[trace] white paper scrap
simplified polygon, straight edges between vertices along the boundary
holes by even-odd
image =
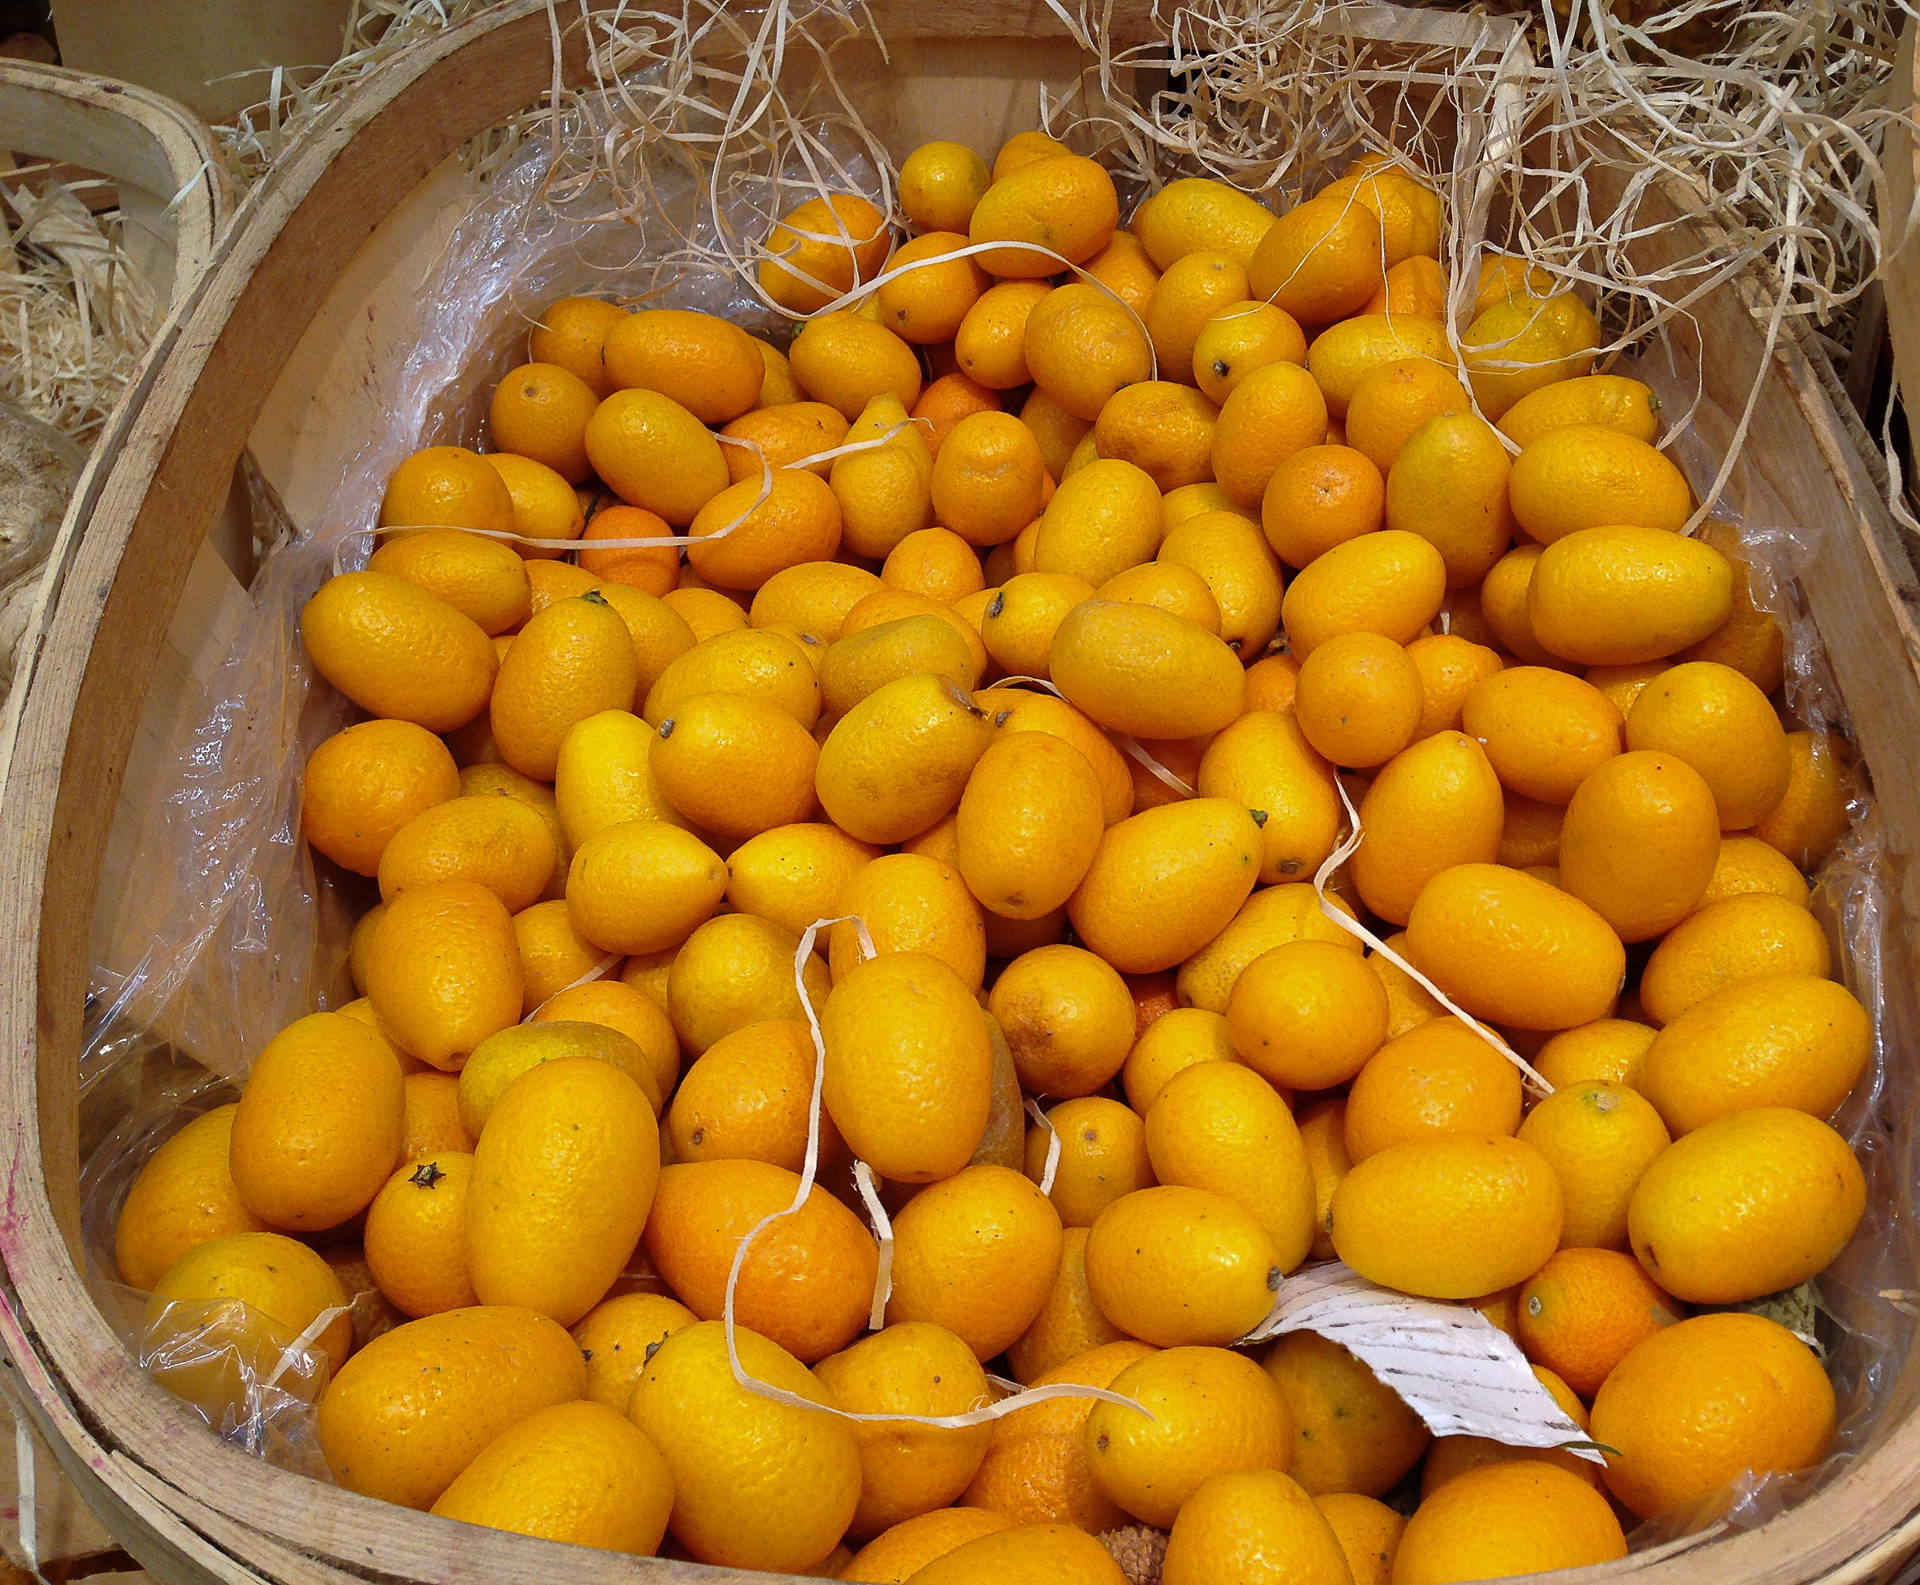
[[[1590,1462],[1605,1463],[1604,1455],[1593,1447],[1569,1446],[1589,1440],[1540,1383],[1516,1342],[1472,1307],[1412,1297],[1368,1282],[1338,1260],[1305,1267],[1282,1283],[1267,1319],[1245,1341],[1257,1341],[1302,1329],[1316,1333],[1352,1352],[1419,1415],[1433,1435],[1479,1435],[1512,1447],[1563,1448]]]

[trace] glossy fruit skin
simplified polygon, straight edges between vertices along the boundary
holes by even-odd
[[[1395,1511],[1379,1501],[1352,1493],[1328,1493],[1314,1498],[1313,1503],[1333,1532],[1346,1559],[1354,1585],[1391,1585],[1391,1563],[1406,1521]]]
[[[149,1292],[160,1275],[197,1244],[232,1233],[269,1231],[272,1224],[248,1209],[232,1179],[228,1156],[237,1107],[231,1103],[194,1117],[147,1158],[130,1186],[115,1225],[115,1260],[121,1279],[132,1288]]]
[[[374,875],[389,840],[420,812],[459,795],[459,778],[450,753],[429,731],[410,722],[374,720],[351,726],[323,741],[308,759],[302,782],[302,833],[316,850],[357,874]]]
[[[1251,1069],[1233,1061],[1197,1064],[1167,1081],[1144,1120],[1147,1152],[1158,1182],[1207,1190],[1236,1203],[1259,1220],[1273,1241],[1275,1263],[1290,1271],[1304,1259],[1312,1241],[1315,1209],[1312,1173],[1291,1112],[1275,1088]]]
[[[823,807],[834,824],[858,840],[884,844],[902,841],[920,833],[954,808],[991,735],[986,716],[951,679],[925,675],[898,679],[871,693],[837,722],[820,750],[815,783]]]
[[[1223,492],[1236,507],[1259,510],[1275,472],[1288,457],[1326,440],[1328,419],[1325,399],[1309,373],[1297,363],[1277,361],[1249,371],[1224,402],[1215,426],[1212,456],[1216,478]]]
[[[1266,650],[1278,627],[1283,596],[1280,566],[1262,531],[1236,511],[1217,509],[1195,515],[1170,527],[1156,555],[1156,565],[1168,568],[1184,567],[1202,576],[1218,610],[1220,637],[1243,663],[1256,659]]]
[[[749,410],[758,399],[766,371],[758,349],[746,332],[719,316],[690,310],[655,308],[626,314],[609,329],[602,351],[603,366],[613,389],[645,388],[659,391],[681,403],[704,424],[721,425]]]
[[[731,1372],[723,1323],[709,1320],[675,1333],[654,1352],[635,1391],[630,1416],[659,1448],[674,1477],[673,1533],[700,1560],[738,1568],[786,1571],[810,1569],[831,1551],[850,1523],[861,1487],[859,1456],[851,1426],[841,1418],[777,1402],[738,1385]],[[832,1405],[831,1394],[792,1356],[748,1328],[735,1328],[734,1343],[748,1375],[819,1404]]]
[[[1600,915],[1574,897],[1532,877],[1500,865],[1463,864],[1442,872],[1427,883],[1410,912],[1407,929],[1409,959],[1475,1016],[1524,1029],[1560,1030],[1609,1015],[1626,967],[1621,941]]]
[[[1103,248],[1118,224],[1118,203],[1110,176],[1097,162],[1072,153],[1052,154],[999,175],[973,209],[968,237],[974,243],[1014,241],[1035,244],[1047,250],[1005,248],[988,250],[976,256],[981,267],[996,276],[1033,279],[1055,273],[1062,257],[1070,263],[1083,263]]]
[[[808,319],[789,347],[789,360],[796,379],[809,396],[833,406],[851,423],[876,396],[892,393],[909,410],[918,398],[923,380],[915,349],[884,326],[855,311],[838,310]]]
[[[586,1397],[624,1414],[650,1346],[699,1320],[692,1311],[677,1301],[658,1294],[632,1293],[605,1300],[570,1331],[586,1361]]]
[[[1498,855],[1505,812],[1500,783],[1481,746],[1463,733],[1445,731],[1415,742],[1381,767],[1360,804],[1360,824],[1367,837],[1351,860],[1353,879],[1362,900],[1372,912],[1395,924],[1404,925],[1421,890],[1433,876],[1457,863],[1492,862]]]
[[[1384,529],[1335,546],[1318,557],[1293,580],[1283,600],[1282,619],[1292,653],[1304,662],[1320,644],[1340,635],[1357,632],[1376,633],[1402,646],[1411,641],[1438,614],[1445,597],[1447,569],[1440,551],[1419,535],[1396,529]]]
[[[382,900],[388,900],[409,884],[448,879],[472,879],[494,891],[511,914],[518,914],[540,900],[553,877],[558,848],[548,823],[533,806],[494,793],[454,797],[421,812],[394,834],[382,852],[379,870]]]
[[[1294,1426],[1279,1387],[1250,1359],[1222,1348],[1167,1348],[1127,1367],[1116,1377],[1111,1390],[1140,1404],[1146,1413],[1106,1401],[1097,1402],[1084,1432],[1087,1460],[1102,1491],[1137,1518],[1156,1526],[1170,1526],[1183,1504],[1209,1476],[1244,1469],[1284,1470],[1290,1462]]]
[[[959,869],[973,894],[988,908],[1005,917],[1031,921],[1064,905],[1091,865],[1105,831],[1100,783],[1084,756],[1060,739],[1034,732],[995,737],[975,766],[960,800],[958,813]]]
[[[1510,463],[1497,435],[1475,414],[1463,410],[1435,413],[1402,440],[1387,471],[1385,509],[1387,527],[1412,531],[1433,543],[1445,562],[1448,587],[1457,588],[1475,585],[1510,546],[1516,529],[1506,497]]]
[[[1575,532],[1600,526],[1630,525],[1658,531],[1677,532],[1686,522],[1692,506],[1688,484],[1679,469],[1654,447],[1602,424],[1566,426],[1545,432],[1523,448],[1514,463],[1509,489],[1515,517],[1526,532],[1543,544],[1551,544]]]
[[[1332,922],[1313,886],[1304,880],[1263,888],[1249,896],[1230,921],[1182,964],[1175,979],[1178,998],[1188,1006],[1224,1014],[1230,1006],[1231,993],[1241,973],[1259,957],[1279,946],[1303,940],[1327,942],[1358,956],[1363,949],[1357,937]],[[1336,893],[1328,892],[1326,907],[1345,918],[1352,918],[1352,911]]]
[[[931,1561],[911,1576],[916,1585],[1120,1585],[1127,1579],[1102,1543],[1078,1529],[1063,1524],[1016,1527],[976,1538]]]
[[[1162,539],[1161,493],[1151,477],[1133,463],[1117,459],[1097,459],[1062,481],[1041,516],[1033,551],[1035,571],[1066,573],[1096,586],[1126,569],[1151,560]]]
[[[1090,599],[1069,610],[1055,631],[1050,663],[1054,680],[1068,700],[1102,726],[1148,738],[1194,738],[1220,729],[1239,716],[1244,699],[1244,670],[1228,644],[1198,625],[1154,608]]]
[[[624,820],[604,828],[577,846],[568,872],[567,899],[573,925],[582,937],[608,953],[645,954],[679,946],[711,914],[724,893],[727,869],[716,853],[692,833],[660,820]]]
[[[424,1511],[495,1436],[540,1410],[584,1395],[585,1369],[578,1349],[562,1327],[526,1309],[482,1305],[406,1323],[367,1344],[337,1373],[320,1403],[317,1424],[320,1448],[336,1481],[350,1490]]]
[[[915,1196],[895,1221],[894,1289],[886,1311],[889,1323],[926,1320],[957,1334],[982,1362],[1000,1353],[1026,1330],[1046,1302],[1061,1263],[1062,1233],[1058,1213],[1034,1183],[1010,1168],[976,1164]]]
[[[1607,760],[1590,774],[1568,804],[1557,860],[1564,889],[1599,912],[1623,942],[1637,942],[1663,935],[1694,911],[1706,889],[1719,851],[1719,817],[1709,785],[1688,764],[1673,755],[1630,751]]]
[[[1527,616],[1540,643],[1555,655],[1587,665],[1625,665],[1665,658],[1705,638],[1724,622],[1732,607],[1732,567],[1709,545],[1655,528],[1603,526],[1578,531],[1554,542],[1541,557],[1528,591]]]
[[[800,643],[782,633],[752,627],[706,638],[669,664],[646,695],[642,713],[646,722],[655,728],[691,696],[713,692],[748,694],[768,699],[793,716],[802,727],[811,731],[822,708],[817,673]]]
[[[635,1040],[617,1030],[603,1025],[559,1019],[542,1019],[505,1028],[481,1043],[461,1071],[458,1081],[458,1109],[462,1126],[469,1138],[478,1141],[499,1101],[513,1081],[538,1064],[562,1058],[582,1058],[606,1062],[633,1079],[656,1111],[660,1105],[660,1086],[653,1065]]]
[[[1450,1134],[1392,1145],[1354,1166],[1335,1188],[1331,1209],[1333,1243],[1341,1259],[1370,1280],[1429,1298],[1478,1298],[1523,1280],[1541,1265],[1557,1246],[1563,1215],[1562,1192],[1549,1164],[1538,1152],[1514,1139],[1488,1134]]]
[[[1239,1060],[1274,1086],[1312,1090],[1331,1088],[1350,1081],[1387,1039],[1391,1007],[1382,982],[1363,959],[1332,943],[1304,940],[1277,947],[1255,959],[1236,978],[1227,1008],[1228,1032]]]
[[[968,1541],[1014,1527],[1013,1518],[983,1508],[951,1507],[933,1510],[890,1527],[861,1548],[841,1572],[841,1580],[899,1582]]]
[[[1136,320],[1100,288],[1078,281],[1054,288],[1035,304],[1024,321],[1023,354],[1033,382],[1070,415],[1092,422],[1120,389],[1151,377],[1152,347]]]
[[[636,1082],[607,1063],[587,1058],[563,1058],[536,1066],[513,1081],[497,1103],[476,1146],[466,1226],[469,1272],[482,1303],[521,1305],[570,1326],[600,1302],[638,1241],[659,1175],[658,1131],[651,1106]]]
[[[1330,765],[1307,743],[1290,711],[1251,709],[1214,736],[1201,760],[1197,788],[1203,798],[1223,798],[1263,812],[1263,849],[1259,880],[1266,884],[1310,876],[1332,850],[1343,818]]]
[[[602,597],[587,595],[557,602],[536,613],[516,637],[495,684],[489,707],[493,734],[503,757],[512,767],[540,781],[553,780],[561,744],[569,728],[603,710],[628,708],[634,699],[638,672],[631,636],[622,620]]]
[[[968,1163],[985,1130],[991,1101],[992,1049],[973,994],[948,965],[923,953],[893,952],[866,961],[845,975],[830,996],[820,1022],[827,1052],[823,1101],[853,1152],[883,1175],[903,1182],[927,1183],[952,1176]]]
[[[1271,1237],[1258,1219],[1224,1196],[1191,1187],[1161,1186],[1129,1194],[1103,1211],[1090,1232],[1087,1254],[1088,1285],[1099,1311],[1124,1332],[1160,1347],[1227,1344],[1244,1335],[1264,1318],[1283,1274]]]
[[[1204,250],[1220,251],[1244,265],[1250,261],[1259,241],[1277,221],[1272,211],[1252,195],[1219,180],[1189,176],[1170,183],[1141,204],[1130,221],[1130,229],[1140,240],[1156,268],[1164,270],[1189,253]]]
[[[735,1294],[735,1319],[808,1364],[848,1345],[865,1325],[878,1258],[874,1239],[855,1214],[816,1185],[799,1211],[758,1231],[741,1263]],[[729,1273],[739,1244],[763,1220],[792,1206],[802,1183],[798,1174],[763,1162],[737,1160],[670,1164],[662,1169],[644,1235],[648,1256],[674,1291],[701,1320],[721,1319]]]
[[[1648,1018],[1666,1024],[1717,990],[1767,973],[1786,971],[1828,977],[1832,954],[1824,929],[1802,902],[1770,892],[1750,890],[1707,902],[1665,935],[1644,968],[1639,989]]]
[[[1294,206],[1264,233],[1248,266],[1252,296],[1274,302],[1305,324],[1326,324],[1357,312],[1367,301],[1380,280],[1380,223],[1369,208],[1349,198],[1330,193]]]
[[[1789,1108],[1755,1108],[1713,1121],[1678,1140],[1650,1164],[1636,1186],[1629,1209],[1629,1230],[1635,1254],[1659,1286],[1691,1303],[1735,1303],[1787,1289],[1824,1269],[1846,1245],[1865,1211],[1865,1179],[1846,1141],[1823,1122]]]
[[[1652,1104],[1626,1085],[1596,1078],[1549,1080],[1558,1084],[1554,1093],[1535,1105],[1515,1136],[1546,1155],[1561,1183],[1566,1210],[1561,1237],[1561,1247],[1626,1248],[1628,1209],[1635,1187],[1647,1168],[1672,1141]],[[1547,1057],[1544,1047],[1535,1065]]]
[[[316,670],[350,699],[374,716],[410,721],[433,732],[448,732],[471,721],[487,704],[497,665],[491,640],[476,623],[423,589],[384,573],[365,571],[330,578],[301,612],[301,635]]]
[[[1503,785],[1511,792],[1544,802],[1565,805],[1592,770],[1621,751],[1622,720],[1618,711],[1591,683],[1541,666],[1508,667],[1480,681],[1467,696],[1462,710],[1462,729],[1481,743]]]
[[[1569,1569],[1612,1561],[1627,1555],[1621,1526],[1603,1497],[1576,1476],[1542,1461],[1527,1459],[1489,1464],[1454,1477],[1420,1505],[1403,1532],[1393,1565],[1393,1585],[1438,1585],[1497,1576]]]
[[[835,906],[839,920],[828,934],[829,959],[837,983],[868,956],[866,942],[848,918],[860,918],[876,953],[921,952],[945,962],[969,988],[978,988],[984,976],[986,949],[983,913],[958,871],[930,851],[908,850],[875,859],[849,878]],[[941,822],[949,834],[955,830],[954,821]]]
[[[1349,1158],[1356,1163],[1404,1141],[1465,1132],[1512,1134],[1520,1124],[1522,1097],[1519,1070],[1464,1023],[1450,1017],[1423,1022],[1383,1045],[1360,1070],[1349,1088],[1343,1135]]]
[[[1013,1378],[1029,1386],[1047,1373],[1097,1347],[1126,1340],[1124,1334],[1097,1311],[1088,1289],[1085,1262],[1089,1226],[1068,1224],[1063,1230],[1062,1256],[1054,1285],[1033,1323],[1006,1350]],[[1059,1185],[1056,1180],[1054,1199],[1059,1206]]]
[[[1786,798],[1794,767],[1787,734],[1769,700],[1751,681],[1731,668],[1710,662],[1690,662],[1672,667],[1648,684],[1634,700],[1625,739],[1629,748],[1663,751],[1691,764],[1713,790],[1723,830],[1736,831],[1762,826]]]
[[[1838,984],[1814,975],[1786,972],[1764,975],[1730,985],[1694,1004],[1661,1030],[1643,1060],[1637,1083],[1677,1137],[1715,1120],[1755,1107],[1793,1107],[1820,1118],[1829,1116],[1852,1090],[1872,1058],[1873,1020],[1853,994]]]
[[[467,1275],[464,1247],[465,1204],[473,1167],[471,1151],[437,1150],[422,1158],[406,1158],[367,1209],[363,1245],[367,1265],[382,1296],[402,1313],[414,1318],[479,1303]]]
[[[1391,1490],[1416,1464],[1432,1439],[1417,1415],[1361,1361],[1338,1344],[1315,1333],[1301,1331],[1282,1335],[1268,1351],[1263,1365],[1287,1402],[1295,1433],[1289,1472],[1307,1493],[1356,1492],[1377,1497]]]
[[[1660,1290],[1632,1257],[1614,1250],[1565,1248],[1551,1257],[1520,1290],[1517,1309],[1517,1338],[1530,1361],[1551,1370],[1578,1393],[1590,1399],[1622,1357],[1648,1335],[1683,1318],[1687,1309]]]
[[[1785,1474],[1815,1464],[1830,1447],[1835,1427],[1835,1393],[1820,1362],[1797,1338],[1773,1321],[1741,1313],[1697,1316],[1656,1333],[1627,1355],[1594,1400],[1593,1437],[1620,1451],[1607,1466],[1607,1487],[1631,1511],[1645,1518],[1709,1497],[1744,1471]]]
[[[434,1502],[431,1512],[450,1519],[579,1545],[647,1556],[657,1552],[672,1504],[672,1477],[652,1441],[620,1413],[595,1402],[558,1404],[533,1414],[494,1439]]]
[[[1602,423],[1649,444],[1657,438],[1659,401],[1644,383],[1618,375],[1591,375],[1555,383],[1522,399],[1507,410],[1498,427],[1522,448],[1550,429],[1578,423]]]
[[[766,253],[756,269],[759,288],[775,303],[797,314],[813,314],[838,296],[879,273],[894,241],[888,218],[863,195],[852,192],[832,192],[807,199],[783,217],[766,238]]]
[[[404,1095],[400,1065],[392,1048],[374,1029],[336,1013],[315,1013],[288,1026],[257,1056],[233,1118],[230,1161],[235,1189],[252,1212],[276,1226],[297,1231],[320,1231],[348,1220],[372,1201],[396,1163],[404,1130]]]
[[[1148,810],[1109,828],[1089,870],[1068,902],[1069,915],[1083,941],[1122,973],[1142,973],[1171,968],[1213,939],[1235,914],[1252,890],[1264,851],[1258,824],[1244,807],[1220,798],[1201,798]]]

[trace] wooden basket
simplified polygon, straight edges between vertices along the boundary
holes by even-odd
[[[50,607],[2,790],[9,816],[0,826],[0,1101],[18,1121],[5,1149],[8,1214],[0,1226],[7,1285],[0,1320],[40,1421],[85,1491],[154,1572],[171,1581],[407,1579],[472,1582],[767,1579],[698,1565],[593,1554],[447,1523],[279,1471],[223,1444],[136,1369],[79,1277],[76,1080],[93,908],[101,879],[106,812],[127,770],[139,702],[210,517],[242,448],[250,446],[298,516],[349,435],[378,423],[358,376],[407,348],[412,293],[459,213],[459,172],[443,162],[464,140],[539,101],[552,73],[546,0],[513,0],[396,57],[289,153],[253,197],[186,312],[167,326],[136,411],[118,429],[112,468],[95,482],[89,531],[62,542]],[[1790,344],[1768,364],[1753,422],[1748,471],[1823,548],[1801,580],[1878,787],[1887,837],[1900,873],[1920,842],[1920,645],[1908,609],[1920,595],[1858,445],[1825,397],[1819,364]],[[1912,1543],[1898,1527],[1920,1507],[1920,1370],[1910,1364],[1893,1385],[1877,1442],[1819,1492],[1757,1530],[1690,1537],[1592,1573],[1673,1585],[1846,1585],[1878,1578]],[[872,9],[897,50],[869,111],[898,154],[927,136],[961,137],[984,149],[1031,122],[1037,85],[1075,81],[1079,52],[1043,0],[877,0]],[[1762,363],[1763,282],[1744,276],[1700,306],[1688,356],[1707,350],[1707,396],[1738,412]],[[1487,27],[1484,19],[1359,7],[1358,20],[1437,44]],[[1663,232],[1644,242],[1643,268],[1726,256],[1710,237]],[[1648,201],[1667,219],[1696,211],[1685,183],[1668,177]],[[1149,0],[1112,0],[1122,35],[1152,29]],[[1595,170],[1592,202],[1613,206],[1626,178]],[[1901,935],[1916,940],[1920,896],[1902,894]],[[584,52],[570,43],[561,67],[570,83],[585,79]]]

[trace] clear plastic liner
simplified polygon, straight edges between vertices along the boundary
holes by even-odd
[[[418,291],[419,331],[404,362],[367,370],[387,419],[380,432],[346,437],[337,489],[311,521],[291,523],[256,473],[254,499],[273,540],[237,629],[208,682],[209,708],[170,725],[170,782],[127,791],[152,821],[126,889],[101,898],[95,938],[124,933],[129,916],[152,921],[138,960],[99,968],[83,1065],[83,1105],[108,1121],[86,1133],[83,1208],[94,1295],[142,1362],[184,1380],[220,1380],[216,1431],[264,1456],[325,1478],[312,1446],[310,1403],[322,1384],[309,1358],[270,1380],[223,1340],[231,1326],[214,1318],[156,1349],[144,1342],[140,1298],[116,1282],[111,1237],[120,1202],[139,1164],[190,1116],[228,1097],[256,1051],[292,1018],[351,996],[343,968],[351,920],[372,898],[356,881],[318,873],[299,835],[299,775],[308,752],[350,718],[344,700],[314,681],[297,633],[301,606],[333,571],[365,564],[387,475],[421,445],[481,442],[486,390],[523,355],[525,332],[540,304],[568,292],[705,307],[759,332],[777,334],[782,324],[737,278],[704,262],[718,247],[707,186],[664,145],[646,173],[650,210],[605,220],[610,194],[583,186],[550,203],[548,141],[528,139],[473,184],[473,202]],[[1920,1124],[1909,1058],[1920,1022],[1883,831],[1862,777],[1851,830],[1817,877],[1816,906],[1836,946],[1838,972],[1875,1015],[1874,1063],[1837,1120],[1861,1158],[1869,1186],[1868,1216],[1846,1251],[1811,1287],[1842,1417],[1836,1449],[1819,1468],[1792,1479],[1746,1482],[1698,1512],[1639,1527],[1636,1548],[1719,1521],[1754,1526],[1873,1446],[1920,1311],[1912,1274],[1920,1268]],[[1780,615],[1788,632],[1787,710],[1795,723],[1845,736],[1848,719],[1795,579],[1820,547],[1742,467],[1711,514],[1736,526],[1753,569],[1756,602]],[[1710,487],[1735,428],[1731,416],[1697,399],[1698,379],[1652,352],[1613,367],[1644,377],[1691,426],[1667,448],[1699,492]],[[862,138],[825,120],[813,130],[876,197],[886,191]],[[759,216],[784,184],[776,172],[734,175],[728,200]]]

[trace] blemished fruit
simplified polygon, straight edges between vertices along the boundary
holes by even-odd
[[[1311,1495],[1351,1491],[1377,1497],[1391,1490],[1418,1461],[1432,1439],[1418,1416],[1359,1359],[1335,1342],[1303,1330],[1282,1336],[1268,1351],[1263,1365],[1286,1401],[1294,1427],[1294,1444],[1288,1472]]]

